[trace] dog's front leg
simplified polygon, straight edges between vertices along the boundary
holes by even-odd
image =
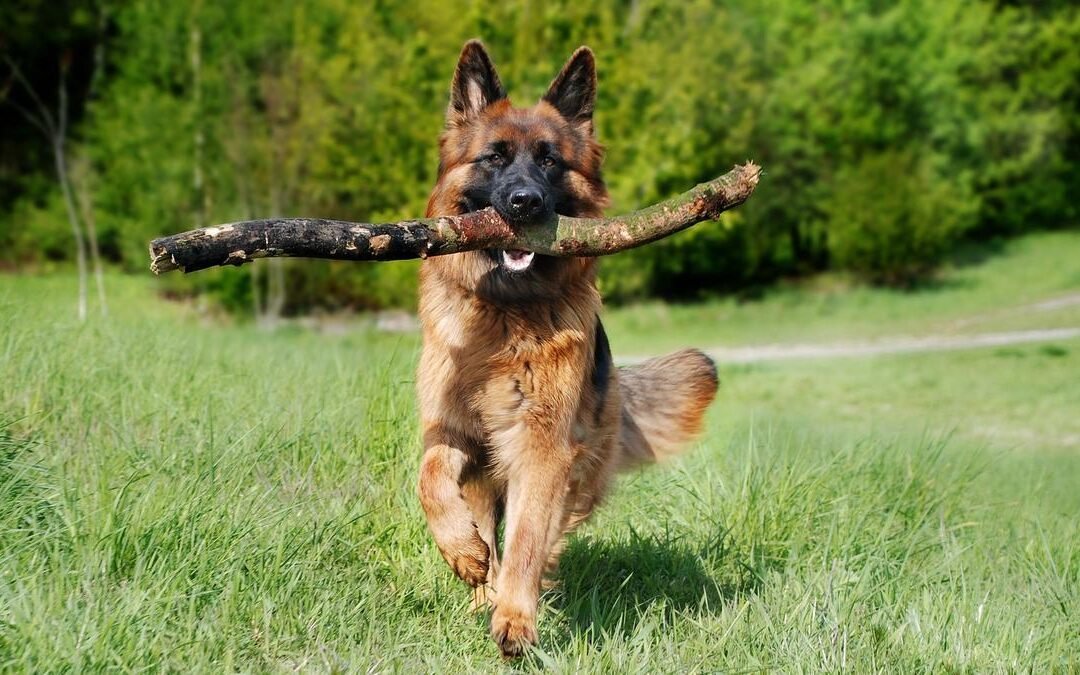
[[[440,442],[449,439],[438,438],[426,451],[422,461],[418,486],[418,493],[431,532],[441,553],[458,577],[474,588],[481,586],[487,579],[490,560],[490,549],[478,530],[477,518],[462,495],[463,477],[473,459],[455,444]]]
[[[572,459],[572,450],[564,445],[543,447],[533,443],[518,460],[507,484],[505,547],[503,562],[495,586],[498,595],[491,620],[491,634],[505,656],[517,656],[537,641],[536,618],[541,578],[550,554],[560,538]]]

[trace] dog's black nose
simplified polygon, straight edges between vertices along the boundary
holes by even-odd
[[[515,217],[524,218],[538,214],[542,208],[543,204],[543,197],[538,190],[531,188],[517,189],[510,195],[509,200],[510,209]]]

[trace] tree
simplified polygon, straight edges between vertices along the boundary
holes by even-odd
[[[72,184],[68,169],[67,149],[68,131],[68,102],[67,75],[70,64],[70,53],[65,52],[59,60],[58,104],[55,114],[44,103],[33,86],[26,78],[17,64],[9,58],[5,58],[14,81],[21,85],[34,104],[35,110],[25,108],[16,102],[8,100],[24,117],[30,123],[41,132],[49,144],[52,153],[56,175],[63,197],[63,201],[74,239],[78,278],[77,316],[81,322],[87,319],[87,258],[86,239],[74,199]],[[101,289],[102,298],[104,293],[102,284]]]

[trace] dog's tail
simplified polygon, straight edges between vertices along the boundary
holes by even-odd
[[[676,453],[700,432],[706,409],[714,398],[718,387],[718,377],[714,362],[700,350],[689,349],[651,359],[637,365],[620,368],[618,377],[622,400],[622,415],[620,427],[621,466],[627,467],[646,462],[653,462]]]

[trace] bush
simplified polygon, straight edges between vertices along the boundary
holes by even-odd
[[[703,223],[671,237],[631,251],[603,259],[600,265],[600,288],[605,300],[615,303],[638,300],[657,295],[670,299],[691,300],[704,298],[717,293],[739,289],[756,280],[756,275],[770,262],[764,259],[751,230],[738,212],[724,214],[718,222]]]
[[[958,180],[935,175],[927,158],[910,152],[886,152],[865,158],[853,168],[838,172],[824,206],[828,253],[833,267],[852,271],[870,281],[894,285],[909,285],[927,275],[972,223],[977,207],[976,199]]]
[[[16,266],[22,263],[37,263],[67,259],[71,257],[75,249],[72,240],[71,226],[67,218],[59,192],[39,192],[26,196],[15,203],[6,227],[0,227],[0,256],[8,263]]]
[[[603,263],[601,281],[609,299],[685,298],[738,289],[839,266],[879,281],[905,284],[927,272],[961,231],[976,239],[1077,224],[1080,166],[1080,12],[1075,3],[918,0],[873,3],[735,2],[642,3],[608,0],[586,3],[556,0],[537,12],[526,3],[350,3],[337,0],[300,0],[294,3],[118,3],[101,24],[96,12],[36,13],[40,0],[10,13],[15,59],[51,106],[58,56],[80,35],[70,87],[72,120],[69,160],[87,162],[103,255],[130,272],[145,273],[147,240],[200,225],[282,214],[373,221],[419,216],[437,171],[437,145],[453,63],[466,37],[485,38],[518,105],[534,101],[575,47],[587,41],[601,58],[596,128],[608,151],[606,174],[615,213],[653,203],[727,171],[733,162],[752,157],[767,169],[759,189],[727,228],[708,225]],[[7,266],[70,258],[72,247],[49,153],[42,137],[10,106],[0,105],[0,261]],[[396,266],[344,269],[289,264],[290,310],[414,304],[412,268]],[[248,312],[251,280],[242,275],[177,286],[188,290],[213,287],[227,306]],[[90,51],[103,43],[107,60],[96,95],[88,98]],[[14,85],[10,101],[30,105],[26,92]],[[201,59],[191,60],[195,35]]]
[[[285,286],[285,303],[282,310],[285,315],[300,315],[311,311],[376,310],[395,308],[415,309],[417,290],[419,261],[401,261],[390,263],[359,263],[306,260],[279,260],[273,262],[260,261],[238,270],[232,268],[207,270],[193,277],[168,277],[164,280],[170,293],[183,296],[193,292],[205,292],[226,310],[240,314],[250,314],[254,305],[253,286],[257,284],[261,297],[266,299],[272,264],[284,264]]]

